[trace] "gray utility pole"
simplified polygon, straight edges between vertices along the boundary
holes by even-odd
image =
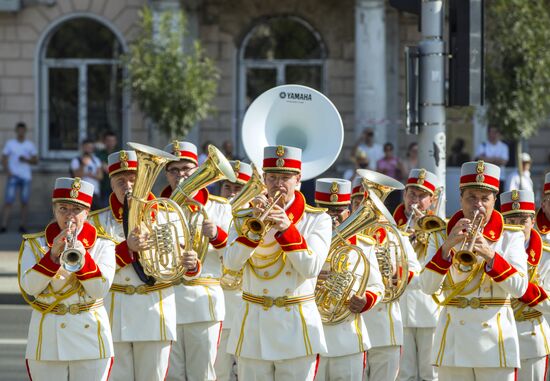
[[[421,28],[422,40],[419,44],[419,137],[419,167],[435,173],[442,183],[440,185],[445,186],[446,164],[446,138],[445,123],[446,119],[445,100],[445,62],[446,56],[443,38],[444,10],[444,2],[440,0],[421,0]],[[445,215],[445,204],[442,203],[441,215]]]

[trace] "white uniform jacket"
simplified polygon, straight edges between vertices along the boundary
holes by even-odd
[[[441,313],[436,330],[432,355],[433,364],[439,366],[470,367],[520,367],[518,339],[514,314],[510,304],[510,298],[518,298],[524,294],[528,285],[527,264],[525,255],[524,236],[520,228],[505,225],[501,214],[497,210],[493,212],[482,233],[492,246],[496,254],[491,269],[477,256],[477,269],[468,273],[461,272],[449,261],[443,259],[441,247],[447,235],[459,219],[463,218],[463,214],[460,210],[450,220],[446,229],[431,234],[427,254],[430,259],[420,277],[423,292],[435,294],[443,287],[443,296],[449,300]],[[458,293],[456,285],[463,281],[464,289]],[[459,249],[460,243],[455,246],[454,251]]]
[[[366,351],[371,347],[368,330],[367,330],[361,313],[356,314],[351,314],[341,323],[332,325],[328,324],[323,325],[328,352],[326,357],[336,357],[359,353]],[[365,295],[367,302],[362,312],[368,311],[380,302],[384,294],[384,287],[378,265],[374,250],[375,240],[368,236],[358,235],[353,237],[349,240],[351,244],[356,245],[361,249],[367,258],[369,266],[369,273]],[[349,251],[349,255],[351,263],[356,263],[358,255],[356,251]],[[364,273],[364,268],[361,261],[361,266],[358,266],[356,273],[360,274]],[[353,289],[357,292],[357,287]]]
[[[543,240],[546,245],[550,245],[550,222],[544,213],[541,207],[537,212],[536,214],[535,223],[535,228],[540,234]]]
[[[546,278],[548,277],[548,263],[550,259],[548,255],[543,256],[543,243],[539,233],[532,229],[526,250],[528,266],[529,282],[528,290],[522,298],[513,302],[514,313],[516,318],[520,349],[520,356],[521,360],[543,357],[550,354],[550,348],[548,340],[550,337],[550,328],[542,313],[528,305],[535,301],[532,297],[536,295],[533,288],[543,284],[543,280],[542,275]],[[539,267],[544,269],[546,274],[539,274]]]
[[[218,233],[216,238],[210,242],[207,252],[202,260],[200,277],[189,281],[183,280],[174,284],[176,298],[177,318],[177,324],[183,324],[212,321],[223,321],[225,314],[224,294],[219,282],[221,275],[221,258],[222,252],[226,245],[228,236],[227,232],[232,218],[231,208],[226,199],[209,195],[208,190],[204,187],[193,197],[195,201],[202,205],[209,219],[218,226]],[[196,224],[197,231],[201,231],[202,218],[199,218]],[[171,188],[167,187],[161,195],[171,194]],[[196,207],[188,206],[192,211],[197,211]]]
[[[372,347],[395,346],[399,346],[403,344],[403,322],[401,309],[398,301],[387,303],[382,302],[375,307],[364,313],[363,316],[368,332]],[[401,236],[407,258],[408,270],[408,283],[407,288],[412,287],[418,287],[418,278],[421,268],[414,251],[407,237]],[[381,228],[375,233],[375,237],[379,242],[384,243],[387,239],[391,242],[396,242],[397,238],[393,232]],[[394,269],[396,265],[395,252],[392,251],[392,260]]]
[[[244,267],[243,280],[243,303],[233,322],[227,352],[247,358],[274,361],[326,353],[326,346],[321,319],[313,297],[317,278],[327,257],[331,236],[331,219],[323,210],[306,205],[304,196],[296,191],[293,201],[285,207],[286,214],[293,223],[284,233],[276,233],[272,228],[260,243],[238,234],[234,223],[230,233],[230,244],[224,253],[224,264],[228,269],[237,271]]]
[[[68,272],[51,260],[50,251],[54,238],[62,231],[56,222],[47,225],[45,232],[25,235],[19,254],[19,285],[25,298],[33,308],[30,322],[26,354],[26,359],[45,361],[63,361],[101,359],[113,357],[113,347],[110,327],[107,313],[103,305],[103,297],[107,294],[114,277],[115,267],[114,242],[97,236],[96,228],[86,222],[76,237],[86,248],[84,267],[75,273]]]
[[[172,285],[157,283],[152,286],[145,285],[140,279],[134,269],[128,247],[125,239],[122,222],[122,206],[113,192],[110,196],[110,207],[90,213],[89,221],[95,226],[99,233],[110,237],[116,244],[116,259],[117,269],[112,287],[105,299],[105,304],[110,320],[114,342],[155,341],[176,340],[176,311],[174,291]]]
[[[438,304],[434,301],[431,295],[428,295],[421,290],[418,278],[408,286],[404,293],[399,300],[400,307],[402,312],[403,326],[413,328],[435,328],[437,324],[440,308]],[[400,204],[396,209],[394,213],[394,218],[400,228],[406,225],[408,218],[405,213],[404,204]],[[422,266],[425,265],[426,259],[427,244],[415,249],[417,257]]]

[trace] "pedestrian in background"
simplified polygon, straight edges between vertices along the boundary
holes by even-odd
[[[450,166],[459,167],[465,162],[470,161],[470,155],[463,151],[465,144],[464,139],[460,138],[456,138],[454,142],[451,147],[451,153],[449,156],[447,165]]]
[[[73,158],[70,164],[70,171],[71,177],[78,177],[92,184],[94,188],[94,198],[91,207],[91,211],[99,208],[101,204],[99,200],[101,192],[100,187],[100,182],[103,177],[103,172],[101,160],[94,154],[95,149],[94,140],[87,138],[82,142],[81,147],[82,154],[77,157]]]
[[[101,196],[99,204],[101,208],[109,206],[109,197],[111,193],[111,187],[108,166],[108,156],[112,153],[116,151],[118,147],[118,139],[116,134],[112,130],[108,130],[103,133],[102,140],[102,148],[97,150],[98,146],[96,149],[95,155],[99,158],[102,164],[103,176],[100,182],[100,192]]]
[[[19,232],[26,233],[27,206],[29,201],[32,176],[31,165],[38,163],[36,146],[30,140],[26,139],[27,127],[25,123],[20,122],[15,125],[16,138],[8,140],[4,147],[2,155],[2,165],[7,174],[4,205],[2,217],[2,224],[0,228],[0,234],[6,231],[11,208],[15,200],[18,189],[21,206],[20,223]]]
[[[384,152],[381,145],[374,142],[374,130],[371,128],[365,128],[363,131],[359,142],[352,152],[356,152],[358,150],[364,152],[369,159],[369,169],[376,170],[377,161],[384,157]]]
[[[522,174],[521,177],[519,171],[517,168],[507,177],[506,184],[506,191],[519,190],[526,190],[533,191],[533,183],[530,171],[532,163],[531,157],[528,153],[524,152],[521,155]]]
[[[406,174],[410,173],[411,169],[418,168],[418,143],[416,142],[411,142],[408,147],[405,160],[402,163],[403,176]]]

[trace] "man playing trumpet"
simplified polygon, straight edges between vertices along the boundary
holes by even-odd
[[[235,317],[227,350],[238,357],[238,370],[239,380],[314,380],[318,353],[326,353],[326,348],[321,319],[314,300],[314,293],[317,277],[327,257],[331,234],[331,219],[323,210],[306,205],[304,196],[296,189],[300,181],[301,165],[301,149],[285,146],[269,146],[264,149],[263,166],[265,184],[267,188],[267,197],[259,196],[254,201],[254,216],[266,215],[263,221],[253,220],[256,225],[267,225],[264,231],[251,231],[247,228],[253,215],[235,219],[229,238],[230,244],[224,253],[224,264],[229,270],[238,271],[244,268],[243,279],[243,304]]]
[[[500,194],[501,211],[506,223],[524,226],[525,243],[529,283],[527,292],[519,299],[514,301],[512,305],[514,309],[519,340],[521,367],[518,371],[518,380],[536,381],[545,379],[547,368],[547,360],[550,353],[548,338],[550,334],[550,328],[542,313],[533,308],[541,301],[546,294],[543,288],[545,282],[548,282],[548,270],[550,270],[550,257],[548,252],[543,249],[543,242],[539,233],[533,229],[535,210],[534,195],[532,191],[524,190],[514,190]]]
[[[439,367],[439,380],[516,380],[516,370],[520,365],[518,339],[514,315],[509,298],[519,298],[526,292],[528,281],[523,235],[520,228],[505,225],[502,216],[494,207],[499,186],[500,170],[498,166],[481,161],[464,163],[461,168],[460,187],[460,197],[461,209],[450,220],[445,231],[437,232],[430,236],[427,254],[429,260],[420,276],[422,290],[428,294],[434,294],[442,290],[443,299],[439,301],[444,307],[438,320],[432,353],[432,363]]]
[[[375,241],[370,237],[359,233],[348,238],[349,244],[354,245],[364,253],[369,268],[365,268],[364,264],[360,259],[360,254],[353,249],[348,250],[347,254],[349,261],[342,265],[346,271],[350,271],[360,278],[353,285],[351,297],[345,303],[351,314],[338,324],[331,323],[323,324],[328,351],[327,355],[321,355],[316,380],[361,380],[364,372],[366,351],[371,345],[367,331],[361,313],[373,308],[382,299],[384,288],[374,251]],[[327,212],[332,219],[334,230],[350,216],[351,181],[341,179],[318,179],[316,183],[315,200],[318,206],[328,208]],[[330,258],[337,253],[331,252],[317,283],[326,281],[330,274]],[[361,295],[356,294],[359,287],[358,283],[364,275],[368,277],[365,293]]]
[[[401,364],[399,374],[399,381],[415,381],[418,374],[421,380],[429,381],[437,379],[437,368],[432,365],[430,359],[426,354],[431,353],[434,335],[439,312],[439,307],[431,297],[420,290],[420,285],[418,281],[409,285],[399,302],[402,311],[404,340]],[[423,240],[427,239],[425,231],[415,231],[416,223],[422,215],[427,215],[434,202],[434,194],[438,183],[436,175],[424,169],[412,169],[409,174],[403,197],[403,203],[396,208],[393,216],[400,229],[408,229],[410,241],[416,243],[414,247],[418,259],[422,264],[425,260],[425,253],[427,246],[418,242],[420,235],[424,235]]]
[[[188,195],[192,200],[181,207],[190,211],[191,229],[201,229],[193,239],[198,242],[202,236],[207,237],[208,247],[205,256],[201,260],[201,277],[192,280],[182,279],[174,283],[177,314],[177,342],[173,343],[167,380],[216,380],[214,365],[225,312],[224,297],[219,280],[221,276],[221,250],[225,247],[227,240],[227,232],[231,219],[231,208],[225,199],[210,195],[206,188],[201,188]],[[166,151],[180,158],[180,160],[169,162],[166,167],[166,175],[169,185],[160,193],[164,197],[170,197],[180,182],[189,178],[198,168],[197,147],[190,142],[175,141],[164,148]],[[200,213],[204,211],[208,218],[204,219],[196,219],[196,213]]]
[[[89,219],[99,232],[117,243],[115,254],[117,270],[113,284],[106,298],[106,304],[111,324],[116,358],[111,377],[114,381],[123,380],[164,380],[167,372],[172,342],[176,339],[176,308],[173,288],[170,283],[157,283],[153,285],[147,285],[137,272],[134,266],[138,264],[139,252],[150,247],[148,234],[136,228],[125,238],[123,223],[124,201],[135,185],[138,162],[136,152],[131,150],[122,150],[108,155],[108,170],[112,192],[109,197],[109,207],[91,213]],[[183,261],[186,268],[190,269],[186,275],[191,278],[198,275],[197,255],[193,252],[185,252]],[[129,197],[128,204],[132,207],[140,207],[139,202]],[[151,200],[155,197],[150,194],[147,200]]]
[[[54,220],[41,233],[24,235],[20,253],[18,273],[20,286],[23,296],[33,309],[25,358],[30,379],[60,381],[70,380],[103,381],[108,379],[113,360],[113,347],[108,315],[103,303],[103,297],[107,294],[115,273],[115,246],[112,241],[99,236],[95,228],[86,221],[92,201],[95,186],[78,178],[57,178],[52,196]]]

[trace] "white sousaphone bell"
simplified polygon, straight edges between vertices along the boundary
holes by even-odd
[[[258,168],[262,168],[263,150],[265,146],[281,145],[292,146],[302,149],[302,181],[314,178],[326,171],[336,160],[342,147],[344,135],[343,124],[339,113],[334,105],[325,95],[309,87],[298,85],[281,85],[268,90],[255,99],[246,112],[242,127],[242,135],[243,145],[249,158]]]

